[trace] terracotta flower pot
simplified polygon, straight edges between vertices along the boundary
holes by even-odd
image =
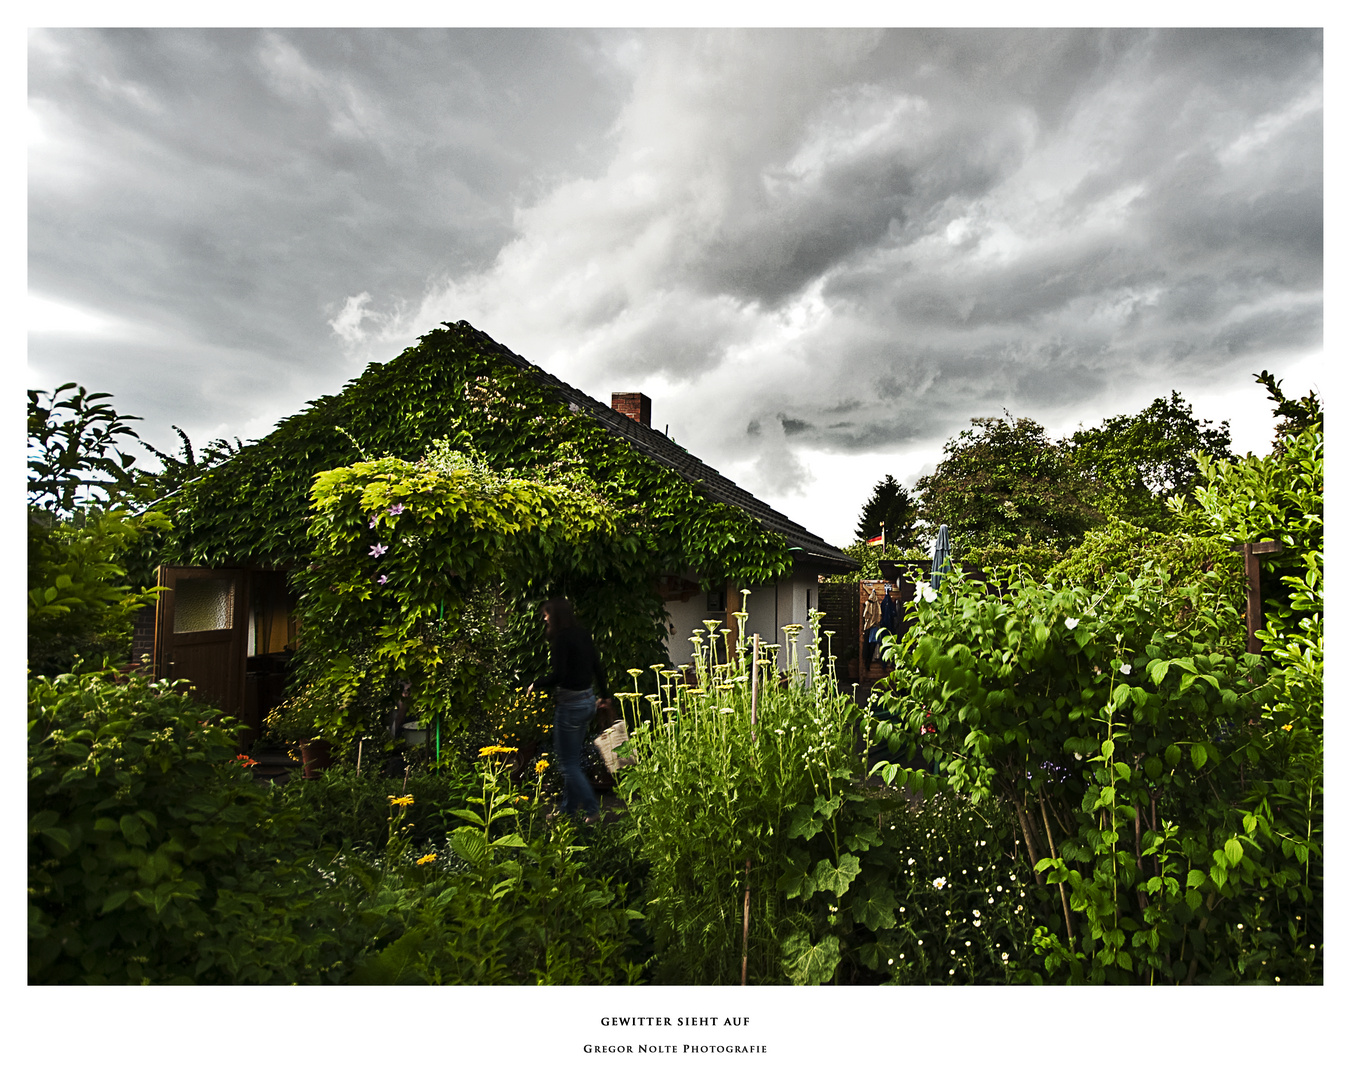
[[[315,779],[323,770],[331,765],[331,746],[325,740],[313,740],[300,743],[303,771],[303,778],[308,779]]]

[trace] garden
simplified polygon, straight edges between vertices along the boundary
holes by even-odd
[[[81,388],[29,393],[28,976],[30,984],[773,985],[1320,984],[1323,978],[1322,409],[1314,397],[1291,402],[1265,377],[1282,426],[1270,454],[1237,458],[1171,401],[1047,451],[1034,424],[989,421],[956,439],[913,507],[901,498],[888,535],[916,542],[924,521],[950,521],[957,560],[977,559],[979,578],[955,565],[918,588],[907,633],[881,645],[891,671],[868,698],[834,681],[836,645],[815,612],[771,647],[717,619],[654,657],[644,619],[621,613],[623,592],[646,572],[632,471],[617,481],[560,467],[509,470],[467,442],[428,441],[415,462],[354,446],[348,462],[313,475],[297,583],[303,638],[287,697],[263,734],[280,745],[323,736],[334,763],[315,778],[263,784],[236,721],[125,664],[133,615],[155,595],[148,575],[175,526],[169,494],[238,452],[223,442],[140,471],[119,443],[132,421]],[[548,698],[522,690],[540,645],[522,634],[520,600],[557,583],[560,551],[574,583],[618,578],[594,618],[626,730],[603,819],[593,826],[548,814],[560,786],[550,752]],[[1243,544],[1278,541],[1261,559],[1260,651],[1249,650]],[[780,569],[768,545],[731,572],[705,552],[707,574],[743,581],[740,629],[752,590]],[[403,699],[432,737],[413,747],[391,737],[383,717]]]

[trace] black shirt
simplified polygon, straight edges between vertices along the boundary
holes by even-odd
[[[536,689],[544,689],[556,686],[567,690],[578,691],[590,689],[593,681],[602,699],[610,696],[605,672],[588,631],[580,626],[572,626],[559,631],[552,643],[550,652],[551,670],[547,676],[535,682]]]

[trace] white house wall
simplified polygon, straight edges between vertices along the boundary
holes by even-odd
[[[791,575],[780,578],[777,582],[745,587],[750,589],[746,627],[747,639],[758,633],[763,644],[780,644],[779,657],[780,668],[786,666],[789,652],[783,626],[793,624],[809,626],[808,609],[819,605],[818,573],[813,569],[797,567]],[[700,593],[685,602],[666,601],[667,624],[671,631],[666,643],[671,662],[679,667],[692,661],[692,645],[689,640],[696,629],[704,629],[704,619],[716,619],[721,626],[725,617],[725,612],[708,611],[708,594]],[[799,667],[807,668],[806,647],[808,635],[804,629],[799,638]],[[733,610],[739,610],[742,598],[738,592],[733,597]]]

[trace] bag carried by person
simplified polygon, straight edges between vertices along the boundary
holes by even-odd
[[[625,720],[621,714],[616,722],[609,726],[593,741],[611,775],[616,774],[619,769],[634,763],[636,759],[630,756],[620,758],[616,750],[627,741],[629,737]]]

